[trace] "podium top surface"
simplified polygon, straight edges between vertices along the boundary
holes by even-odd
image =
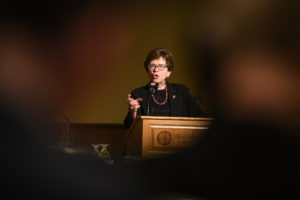
[[[205,121],[211,121],[215,119],[211,118],[197,117],[180,117],[164,116],[138,116],[137,115],[136,120],[140,119],[145,120],[174,120],[191,121],[200,121],[198,120]]]

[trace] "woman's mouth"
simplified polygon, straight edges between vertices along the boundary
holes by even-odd
[[[157,79],[159,76],[160,75],[154,74],[153,77],[155,79]]]

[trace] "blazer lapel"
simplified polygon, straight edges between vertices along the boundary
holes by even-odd
[[[142,96],[143,102],[142,100],[141,107],[143,111],[141,114],[142,115],[148,115],[147,111],[148,107],[149,96],[147,88],[147,84],[144,88]]]

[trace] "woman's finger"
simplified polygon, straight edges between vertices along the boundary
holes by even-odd
[[[144,100],[141,98],[136,99],[137,102],[140,102]]]
[[[135,99],[131,98],[131,94],[128,94],[127,96],[127,100],[128,102],[132,100],[133,100]]]

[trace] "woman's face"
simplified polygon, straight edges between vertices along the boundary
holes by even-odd
[[[171,71],[168,70],[166,60],[162,57],[159,58],[154,60],[152,60],[149,64],[149,66],[155,66],[153,65],[160,66],[165,66],[165,68],[161,70],[159,67],[149,68],[148,73],[148,74],[150,78],[153,82],[160,83],[164,81],[170,76],[171,72]]]

